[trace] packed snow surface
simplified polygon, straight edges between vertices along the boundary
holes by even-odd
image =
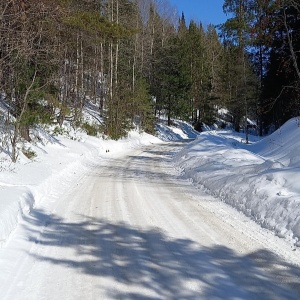
[[[5,150],[0,155],[0,299],[170,299],[175,297],[185,299],[299,299],[300,291],[299,225],[300,219],[299,155],[300,131],[298,119],[292,119],[273,135],[260,139],[251,136],[249,145],[244,144],[244,136],[229,131],[214,130],[198,134],[187,123],[176,121],[172,127],[163,122],[157,124],[158,138],[144,133],[131,132],[127,138],[120,141],[113,141],[88,136],[80,132],[75,132],[70,136],[49,136],[46,131],[36,129],[38,138],[34,145],[27,145],[38,155],[31,160],[20,154],[18,164],[9,163]]]

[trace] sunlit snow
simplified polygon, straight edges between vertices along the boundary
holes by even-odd
[[[164,122],[157,124],[157,138],[147,134],[140,134],[134,131],[127,138],[117,142],[91,137],[79,132],[73,133],[72,140],[68,137],[63,136],[51,137],[44,132],[39,132],[40,139],[35,146],[30,146],[38,155],[31,161],[24,156],[21,156],[18,165],[10,164],[3,153],[0,159],[0,243],[2,247],[13,231],[22,215],[33,209],[35,204],[45,200],[45,196],[51,194],[57,194],[71,182],[78,180],[87,169],[89,164],[99,160],[107,159],[119,152],[141,145],[179,140],[195,139],[174,156],[173,160],[174,166],[181,169],[182,175],[192,180],[194,185],[237,209],[265,227],[273,231],[279,236],[288,240],[292,245],[300,246],[300,156],[299,152],[300,136],[299,119],[295,118],[291,120],[271,135],[260,140],[256,137],[250,136],[250,144],[246,145],[243,139],[243,135],[226,130],[206,131],[200,134],[194,131],[191,126],[186,123],[177,121],[173,126],[167,126]]]

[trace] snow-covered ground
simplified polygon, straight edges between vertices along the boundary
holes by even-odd
[[[13,165],[5,152],[0,153],[0,248],[3,246],[16,226],[24,213],[28,213],[31,209],[49,196],[54,194],[58,197],[64,192],[69,183],[79,180],[89,169],[89,165],[100,160],[107,159],[113,155],[141,145],[146,145],[161,141],[157,138],[147,134],[140,134],[134,131],[130,133],[128,138],[118,141],[106,140],[88,136],[84,133],[80,132],[68,131],[67,135],[55,137],[49,136],[46,131],[40,129],[36,134],[38,138],[35,145],[28,145],[29,150],[34,152],[36,156],[33,160],[26,158],[20,150],[19,162]]]
[[[198,138],[177,154],[174,160],[187,178],[191,178],[194,184],[208,193],[224,201],[251,218],[264,227],[273,231],[280,237],[284,237],[294,246],[300,247],[300,133],[299,118],[289,120],[283,127],[272,134],[260,140],[256,137],[250,137],[250,144],[246,145],[244,141],[244,135],[229,131],[205,131]]]
[[[194,299],[298,299],[300,294],[299,277],[299,202],[298,171],[300,160],[297,151],[299,140],[299,125],[297,119],[293,119],[272,135],[263,139],[252,137],[249,145],[243,144],[243,136],[229,131],[209,131],[198,134],[186,123],[177,121],[171,128],[164,121],[157,125],[159,138],[131,131],[128,138],[116,142],[88,136],[80,132],[71,132],[66,136],[52,137],[40,129],[36,134],[38,138],[35,145],[26,145],[37,154],[32,161],[22,155],[16,165],[8,164],[6,152],[1,152],[0,193],[0,299],[99,299],[170,299],[175,297]],[[186,140],[191,143],[173,143],[179,140]],[[262,229],[256,222],[272,231]]]
[[[35,146],[30,146],[37,156],[32,160],[20,155],[19,164],[12,165],[3,151],[0,156],[0,248],[4,245],[10,234],[17,225],[19,218],[25,213],[29,211],[48,194],[60,194],[69,183],[79,179],[82,174],[88,171],[88,165],[97,160],[106,159],[116,153],[142,145],[186,139],[196,139],[174,156],[173,162],[175,167],[179,167],[185,177],[190,178],[197,187],[229,204],[254,220],[262,226],[273,231],[279,236],[285,238],[294,246],[300,246],[300,156],[299,152],[300,142],[300,134],[299,119],[295,118],[286,123],[283,127],[271,135],[260,140],[256,137],[250,135],[250,144],[246,145],[243,140],[244,136],[228,130],[219,130],[207,131],[200,134],[193,130],[191,126],[183,122],[175,122],[173,126],[166,126],[164,121],[157,125],[158,138],[149,135],[132,132],[128,138],[118,142],[91,137],[81,132],[73,133],[69,137],[63,136],[51,137],[44,131],[40,129],[37,134],[39,138]]]

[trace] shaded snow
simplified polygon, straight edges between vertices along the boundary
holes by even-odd
[[[167,121],[163,120],[165,121],[160,121],[156,126],[157,131],[157,135],[161,140],[166,141],[174,141],[190,139],[195,139],[199,134],[199,132],[195,131],[188,123],[181,121],[173,121],[173,125],[168,127],[167,122]]]
[[[141,145],[148,145],[152,143],[162,142],[157,138],[147,134],[140,134],[134,131],[129,134],[128,138],[118,141],[105,140],[88,136],[81,132],[72,132],[68,137],[62,136],[54,137],[49,135],[40,128],[36,145],[30,145],[30,149],[34,151],[37,155],[32,161],[28,159],[20,152],[19,162],[15,165],[11,164],[6,154],[2,152],[0,165],[1,169],[0,174],[0,248],[5,242],[13,231],[23,214],[30,211],[36,204],[46,199],[48,195],[59,197],[67,190],[69,183],[78,180],[88,171],[91,164],[96,160],[100,160],[107,159],[114,154],[130,148],[135,148]]]

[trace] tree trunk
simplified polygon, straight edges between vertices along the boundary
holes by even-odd
[[[75,87],[76,103],[77,101],[76,105],[78,104],[79,98],[79,90],[78,85],[79,79],[78,81],[79,73],[79,42],[79,34],[77,34],[76,45],[76,58],[75,75]]]
[[[171,99],[169,96],[168,107],[168,117],[167,115],[168,119],[168,126],[171,126]]]
[[[101,116],[103,114],[104,104],[104,99],[105,95],[104,92],[105,88],[104,75],[104,58],[103,47],[103,43],[100,43],[100,89],[101,87],[100,94],[100,100],[99,107]]]
[[[111,40],[110,44],[109,49],[110,47],[110,89],[109,87],[110,93],[110,101],[112,101],[113,97],[113,70],[114,66],[113,57],[113,43]]]
[[[285,27],[288,40],[289,47],[291,54],[294,67],[295,70],[298,78],[299,83],[300,81],[300,70],[298,65],[296,53],[295,53],[293,45],[292,37],[288,28],[286,17],[285,7],[284,10],[284,25]]]
[[[29,133],[29,126],[20,126],[19,131],[21,137],[27,141],[30,142],[31,140]]]
[[[263,122],[262,120],[263,118],[262,113],[263,115],[262,107],[262,103],[261,94],[260,97],[258,105],[258,122],[259,132],[259,136],[262,136],[263,134]],[[260,70],[260,92],[262,92],[263,84],[263,47],[261,44],[259,47],[259,52]]]
[[[81,78],[80,93],[80,113],[81,115],[84,106],[85,98],[84,80],[84,60],[83,47],[83,43],[81,38],[80,45],[80,57],[81,75],[80,80]]]
[[[119,50],[119,38],[116,43],[115,58],[115,88],[117,88],[118,82],[118,66]],[[116,0],[116,23],[119,24],[119,0]]]

